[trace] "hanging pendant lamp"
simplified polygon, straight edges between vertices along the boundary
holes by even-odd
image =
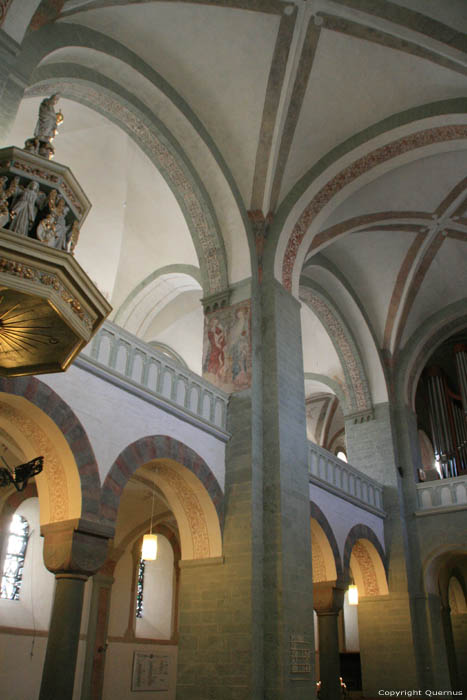
[[[358,605],[358,589],[356,585],[352,584],[348,586],[348,599],[349,605]]]
[[[150,533],[144,535],[143,540],[141,557],[146,561],[153,561],[157,559],[157,551],[158,547],[157,536],[158,535],[152,534],[153,519],[154,501],[154,488],[153,486],[152,497],[151,520],[150,529]]]

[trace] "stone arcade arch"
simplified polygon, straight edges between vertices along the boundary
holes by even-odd
[[[136,441],[123,450],[109,471],[102,489],[102,513],[109,523],[115,523],[119,500],[125,485],[131,475],[141,466],[150,465],[155,472],[155,481],[166,497],[178,522],[181,542],[182,559],[186,560],[219,557],[222,553],[221,531],[223,518],[223,494],[217,481],[205,461],[186,445],[168,436],[147,436]]]
[[[2,427],[21,447],[27,459],[41,455],[45,456],[43,472],[36,478],[41,514],[41,525],[80,518],[92,521],[98,518],[98,496],[100,488],[100,481],[94,453],[81,423],[68,405],[48,386],[34,377],[0,379],[0,418]]]
[[[310,500],[312,556],[313,576],[313,582],[335,581],[342,578],[342,565],[337,542],[331,527],[327,519],[319,507]]]
[[[44,470],[35,478],[39,499],[41,532],[44,536],[44,561],[46,566],[56,577],[55,593],[42,678],[41,697],[45,698],[57,691],[57,696],[71,694],[73,687],[75,666],[78,649],[84,586],[87,578],[99,568],[105,558],[111,530],[102,526],[99,517],[100,480],[94,453],[81,423],[66,403],[49,387],[33,377],[0,380],[0,420],[3,433],[10,437],[12,445],[21,445],[21,451],[28,459],[44,455]],[[63,674],[57,677],[56,668],[63,668]]]
[[[217,481],[205,461],[191,449],[181,442],[168,436],[157,435],[140,438],[125,448],[114,462],[102,487],[101,508],[103,516],[110,527],[116,529],[116,537],[107,560],[93,583],[93,599],[97,600],[91,611],[87,635],[91,641],[86,656],[83,684],[84,689],[97,688],[109,692],[120,683],[119,679],[131,675],[132,653],[143,641],[136,637],[135,613],[136,583],[135,573],[139,557],[142,536],[153,523],[152,531],[167,537],[173,549],[176,565],[174,570],[173,627],[170,639],[146,639],[155,653],[163,652],[170,657],[171,673],[175,673],[174,666],[176,656],[178,603],[180,568],[185,565],[217,563],[222,557],[223,494]],[[148,518],[151,509],[132,514],[134,524],[126,528],[118,516],[129,517],[127,504],[123,514],[119,509],[123,503],[124,491],[131,481],[142,498],[142,490],[158,493],[167,503],[169,510],[156,513],[154,520]],[[109,620],[115,626],[111,616],[111,590],[115,575],[117,606],[123,601],[123,619],[118,621],[119,633],[116,637],[109,636],[109,653],[106,660],[99,658],[99,647],[107,640]]]
[[[363,524],[357,524],[352,528],[347,536],[344,548],[343,565],[345,575],[350,578],[350,570],[361,597],[369,597],[389,594],[386,570],[386,557],[380,542],[378,538],[372,530]]]
[[[335,304],[330,300],[323,289],[309,281],[303,280],[300,287],[300,298],[314,313],[320,320],[327,332],[340,360],[345,379],[341,387],[344,396],[343,409],[345,414],[350,414],[355,412],[368,414],[372,414],[372,401],[368,381],[359,350],[351,331]]]
[[[55,25],[51,24],[30,33],[24,42],[17,66],[27,86],[26,95],[41,95],[53,91],[82,103],[102,114],[128,133],[160,171],[175,195],[186,219],[198,257],[202,276],[203,290],[206,296],[223,292],[228,288],[228,262],[217,216],[209,192],[182,147],[169,130],[145,104],[118,84],[118,67],[115,71],[115,80],[79,64],[64,63],[41,65],[41,61],[54,52],[67,47],[80,47],[97,51],[108,57],[120,56],[123,64],[134,69],[160,91],[168,101],[181,111],[197,131],[199,126],[205,140],[204,129],[180,96],[152,69],[126,47],[95,31],[70,24]],[[21,97],[16,86],[9,97],[12,114],[17,108]],[[219,165],[231,188],[236,188],[224,164]],[[237,191],[229,194],[240,204]],[[215,151],[214,144],[207,142],[208,150]]]
[[[466,604],[467,566],[467,551],[464,538],[456,543],[460,538],[451,533],[450,542],[430,553],[425,560],[423,570],[424,585],[429,597],[431,610],[433,646],[441,667],[449,671],[443,678],[444,682],[454,690],[460,690],[465,694],[467,690],[467,673],[465,667],[465,652],[467,648],[467,608]]]
[[[382,617],[380,603],[389,593],[387,578],[387,561],[383,548],[379,539],[369,527],[362,524],[356,524],[348,533],[344,547],[343,564],[345,574],[349,579],[351,575],[359,593],[358,613],[358,629],[360,648],[360,655],[363,691],[364,695],[372,696],[376,694],[378,685],[381,681],[381,666],[384,655],[384,645],[382,641],[385,627],[390,628],[389,620],[392,612],[386,612],[387,618]]]
[[[336,539],[327,519],[319,507],[314,503],[310,501],[311,527],[312,565],[313,575],[313,601],[315,620],[317,615],[318,631],[318,645],[315,639],[315,650],[320,650],[315,655],[317,673],[316,677],[321,680],[321,691],[324,698],[337,697],[340,691],[339,684],[340,669],[338,631],[338,618],[342,608],[346,583],[342,578],[342,567],[341,560]]]

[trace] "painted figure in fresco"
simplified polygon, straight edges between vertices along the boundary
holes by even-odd
[[[9,230],[14,231],[21,235],[28,236],[29,233],[37,216],[38,208],[43,202],[45,195],[39,191],[39,183],[32,181],[19,197],[10,212],[12,220],[9,225]]]
[[[231,333],[231,342],[230,353],[232,361],[232,380],[236,388],[248,386],[249,382],[248,374],[249,370],[250,340],[249,325],[249,313],[248,308],[244,307],[236,308],[235,317],[235,321]]]
[[[209,351],[207,359],[207,364],[206,371],[220,377],[223,373],[225,362],[225,353],[226,339],[224,331],[217,318],[211,318],[209,322],[208,330],[207,332],[209,344]]]

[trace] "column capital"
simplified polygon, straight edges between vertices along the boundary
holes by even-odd
[[[221,291],[206,296],[201,299],[205,315],[221,309],[228,307],[230,303],[231,294],[231,290],[228,286],[227,288]]]
[[[336,581],[313,583],[313,605],[315,610],[318,615],[334,614],[337,615],[343,607],[345,593],[347,589],[347,585],[343,583]]]
[[[41,533],[44,538],[44,562],[48,570],[57,575],[71,575],[75,577],[82,576],[86,578],[97,572],[105,562],[107,554],[109,540],[113,533],[110,528],[105,528],[97,523],[93,523],[79,519],[57,522],[41,526]]]

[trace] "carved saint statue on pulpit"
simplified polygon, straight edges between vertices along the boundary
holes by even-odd
[[[63,117],[60,112],[56,113],[55,110],[55,106],[59,98],[59,94],[55,94],[50,97],[43,100],[40,105],[38,118],[35,129],[34,135],[39,141],[50,142],[56,134],[58,124],[63,121]]]
[[[53,158],[54,152],[52,142],[57,132],[57,126],[63,122],[63,114],[59,111],[55,112],[55,106],[58,101],[60,96],[56,93],[42,101],[39,108],[39,113],[33,137],[29,139],[25,142],[25,150],[41,155],[49,159]]]

